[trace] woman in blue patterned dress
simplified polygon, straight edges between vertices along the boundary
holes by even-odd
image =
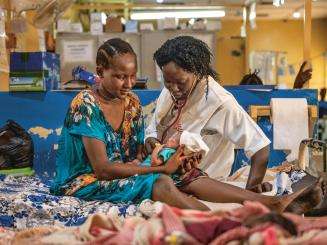
[[[91,90],[81,91],[72,101],[65,119],[60,139],[56,162],[56,173],[53,185],[51,189],[52,193],[59,195],[70,195],[88,200],[102,200],[116,203],[123,202],[139,202],[145,199],[151,199],[163,201],[175,206],[206,209],[204,205],[184,196],[174,185],[168,175],[176,171],[182,161],[181,150],[177,151],[167,163],[163,166],[154,167],[137,165],[142,159],[141,153],[144,140],[144,123],[139,99],[130,91],[136,81],[137,65],[136,54],[127,42],[117,38],[108,40],[99,48],[96,59],[97,67],[97,72],[101,80],[99,86]],[[195,205],[190,206],[194,201]]]

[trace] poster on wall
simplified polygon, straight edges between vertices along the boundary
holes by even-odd
[[[277,84],[280,86],[286,86],[287,81],[286,80],[286,76],[288,73],[288,66],[287,57],[285,52],[276,52],[277,68],[277,75],[276,80],[277,78]]]
[[[3,9],[1,7],[0,10],[0,72],[4,72],[7,73],[9,72],[9,68],[7,52],[6,47],[6,42],[5,23],[5,14]]]
[[[254,51],[250,53],[250,63],[249,61],[251,72],[255,70],[259,70],[258,76],[262,79],[264,85],[276,85],[281,87],[285,87],[286,81],[286,75],[292,75],[288,68],[289,66],[287,59],[287,53],[280,51]]]
[[[63,63],[70,62],[68,63],[73,63],[78,62],[76,63],[88,62],[92,62],[94,59],[94,53],[93,48],[94,44],[92,40],[84,40],[86,41],[75,40],[69,41],[71,40],[65,40],[62,45],[63,45],[63,50],[62,54],[63,58]]]
[[[251,71],[252,73],[255,69],[259,70],[258,76],[260,77],[265,85],[276,85],[277,78],[276,73],[276,52],[272,51],[252,51],[250,54],[250,63],[249,61]]]

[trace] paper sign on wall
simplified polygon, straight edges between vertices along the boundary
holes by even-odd
[[[94,58],[93,45],[94,45],[93,41],[88,41],[90,40],[84,41],[79,41],[73,40],[75,41],[64,41],[63,44],[63,50],[62,54],[63,58],[63,63],[71,63],[75,62],[79,63],[86,62],[94,62]]]
[[[6,44],[5,21],[5,14],[3,9],[1,7],[0,9],[0,72],[9,72],[8,56],[7,55]]]

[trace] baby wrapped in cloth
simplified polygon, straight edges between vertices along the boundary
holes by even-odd
[[[183,131],[182,133],[176,133],[169,138],[166,144],[157,144],[152,154],[147,157],[142,163],[141,165],[146,166],[156,166],[161,165],[167,162],[170,158],[176,151],[179,146],[184,145],[184,150],[183,154],[186,156],[196,155],[199,156],[205,156],[209,150],[208,146],[206,144],[202,139],[202,138],[199,134],[195,134],[187,131]],[[201,177],[207,177],[207,174],[198,168],[194,168],[184,174],[177,172],[171,176],[173,178],[174,182],[177,187],[182,187],[197,179]]]

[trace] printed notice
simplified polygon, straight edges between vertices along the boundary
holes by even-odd
[[[1,7],[0,9],[0,72],[4,72],[8,73],[9,71],[9,67],[7,55],[6,42],[5,23],[5,13],[3,9]]]
[[[76,41],[64,41],[63,44],[63,51],[62,53],[64,57],[63,56],[63,61],[64,63],[83,62],[93,62],[94,60],[93,41],[78,41],[74,40]]]

